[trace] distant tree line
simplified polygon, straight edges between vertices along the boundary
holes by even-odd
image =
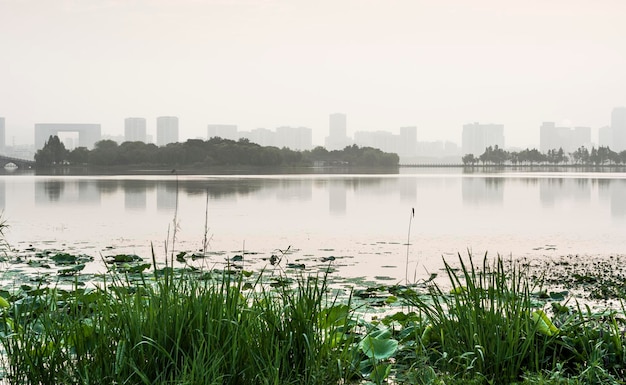
[[[269,146],[261,146],[244,138],[237,141],[215,137],[208,140],[190,139],[182,143],[173,143],[159,147],[154,144],[141,142],[126,142],[119,144],[111,140],[104,140],[97,142],[92,150],[82,147],[68,151],[56,135],[50,137],[42,149],[38,150],[35,156],[36,165],[40,167],[59,165],[121,166],[130,165],[161,166],[171,167],[176,166],[259,166],[266,167],[289,166],[331,165],[366,167],[396,167],[399,163],[398,154],[386,153],[378,149],[353,145],[337,151],[328,151],[322,147],[317,147],[312,150],[302,151],[295,151],[288,148],[280,148]]]
[[[582,146],[572,153],[566,154],[562,148],[549,150],[547,153],[542,153],[536,149],[527,149],[520,151],[509,152],[502,149],[496,145],[487,147],[484,153],[477,157],[473,154],[467,154],[462,157],[462,161],[464,165],[474,165],[478,164],[487,165],[539,165],[543,164],[554,165],[572,164],[577,165],[617,165],[626,164],[626,150],[618,153],[607,147],[594,148],[593,146],[590,152],[586,147]]]

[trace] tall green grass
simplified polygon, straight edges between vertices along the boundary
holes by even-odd
[[[544,354],[545,339],[551,337],[538,333],[540,318],[532,317],[533,305],[528,280],[515,264],[511,269],[506,269],[500,258],[491,265],[485,257],[481,268],[475,267],[471,259],[467,263],[459,256],[460,269],[456,269],[444,261],[451,289],[446,291],[436,284],[431,287],[428,295],[409,294],[404,298],[410,305],[423,314],[428,324],[424,330],[421,340],[432,360],[443,371],[472,376],[478,374],[487,380],[497,383],[509,383],[517,380],[524,371],[542,369],[551,358]]]
[[[144,281],[139,284],[114,276],[99,289],[64,292],[53,289],[41,289],[11,303],[11,307],[2,311],[2,343],[7,353],[7,380],[12,384],[272,384],[323,384],[336,383],[353,375],[349,366],[354,349],[353,338],[346,331],[350,316],[349,307],[334,302],[328,295],[325,277],[300,278],[293,289],[286,287],[275,289],[263,286],[259,280],[247,291],[242,279],[231,280],[227,274],[216,280],[201,280],[190,274],[174,274],[166,269],[165,275],[144,277]]]

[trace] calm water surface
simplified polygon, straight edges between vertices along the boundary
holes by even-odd
[[[403,170],[398,175],[345,175],[197,176],[60,176],[0,175],[0,206],[9,225],[6,237],[13,248],[23,250],[30,247],[63,249],[100,258],[120,253],[134,253],[149,259],[152,244],[158,257],[165,255],[166,241],[171,251],[175,223],[177,224],[175,250],[202,251],[206,223],[209,251],[224,253],[210,258],[208,263],[219,263],[243,250],[256,253],[246,256],[247,263],[262,267],[269,256],[289,248],[288,260],[324,268],[320,258],[334,256],[341,275],[352,277],[389,277],[396,280],[404,280],[408,253],[410,277],[420,278],[441,267],[441,257],[453,258],[457,253],[504,255],[516,258],[548,258],[572,254],[599,256],[626,255],[626,175],[621,173],[483,173],[465,174],[460,170]]]

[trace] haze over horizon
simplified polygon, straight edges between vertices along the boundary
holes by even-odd
[[[157,116],[174,115],[180,118],[180,139],[205,137],[207,124],[236,124],[240,131],[283,126],[305,126],[313,129],[313,143],[324,144],[330,112],[347,113],[348,132],[382,130],[397,133],[401,126],[418,126],[418,141],[450,140],[460,144],[462,125],[474,122],[503,124],[507,146],[536,147],[539,143],[539,127],[544,120],[564,125],[598,127],[609,125],[612,108],[626,105],[626,22],[626,2],[617,0],[504,2],[491,0],[459,1],[351,0],[285,1],[224,0],[206,1],[182,0],[96,0],[90,1],[0,0],[0,116],[6,118],[7,144],[33,143],[34,123],[101,123],[103,135],[122,135],[125,117],[146,117],[149,134],[154,134]]]

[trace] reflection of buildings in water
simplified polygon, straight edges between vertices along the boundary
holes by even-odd
[[[280,188],[277,192],[277,197],[279,201],[297,200],[298,201],[309,201],[312,199],[313,191],[313,181],[310,179],[286,179],[281,181]]]
[[[157,205],[157,210],[174,210],[176,207],[176,201],[177,197],[176,184],[164,182],[165,183],[157,183],[156,191]]]
[[[549,178],[547,179],[541,179],[539,183],[540,200],[542,205],[546,207],[550,207],[553,206],[556,200],[564,198],[563,189],[564,179],[560,178]]]
[[[147,205],[147,190],[146,181],[138,181],[130,180],[123,182],[124,198],[125,209],[136,210],[145,210]]]
[[[99,205],[101,200],[101,194],[97,184],[92,181],[66,181],[54,180],[38,181],[35,182],[35,203],[39,205],[43,205],[51,203],[66,203],[95,205]]]
[[[611,216],[614,218],[626,218],[626,180],[620,180],[612,180],[610,186],[610,198]]]
[[[91,181],[78,181],[78,201],[81,203],[97,204],[99,205],[101,201],[101,194],[96,185]]]
[[[504,194],[503,187],[504,178],[481,177],[477,178],[473,177],[464,177],[462,180],[462,193],[463,203],[472,205],[489,204],[493,204],[502,205]]]
[[[256,181],[258,188],[254,193],[255,200],[264,201],[269,201],[273,200],[276,196],[275,190],[279,189],[280,187],[279,181],[276,179],[260,179]]]
[[[575,179],[575,182],[576,188],[574,188],[569,191],[575,202],[586,202],[590,201],[591,197],[591,182],[587,179]]]
[[[539,183],[540,197],[540,201],[544,207],[550,207],[554,205],[557,200],[562,201],[570,199],[576,202],[588,202],[591,198],[591,183],[586,179],[560,178],[548,178],[546,179],[540,179]]]
[[[344,180],[331,179],[327,185],[329,197],[329,213],[334,214],[341,215],[346,213],[347,205],[347,187]]]
[[[397,179],[372,177],[374,178],[359,178],[354,180],[353,185],[355,195],[364,196],[381,196],[398,193],[398,183]]]
[[[106,195],[116,193],[118,189],[119,185],[121,181],[115,180],[104,179],[100,180],[100,179],[96,181],[96,186],[98,190],[102,194]]]
[[[125,190],[125,200],[124,198],[125,205],[125,209],[134,210],[145,210],[147,205],[147,195],[145,190],[139,191]]]
[[[597,185],[598,193],[598,198],[601,203],[606,203],[611,201],[611,185],[612,179],[595,179],[591,181],[595,185]]]
[[[401,201],[406,202],[417,202],[417,178],[409,177],[399,179],[400,187],[400,197]]]

